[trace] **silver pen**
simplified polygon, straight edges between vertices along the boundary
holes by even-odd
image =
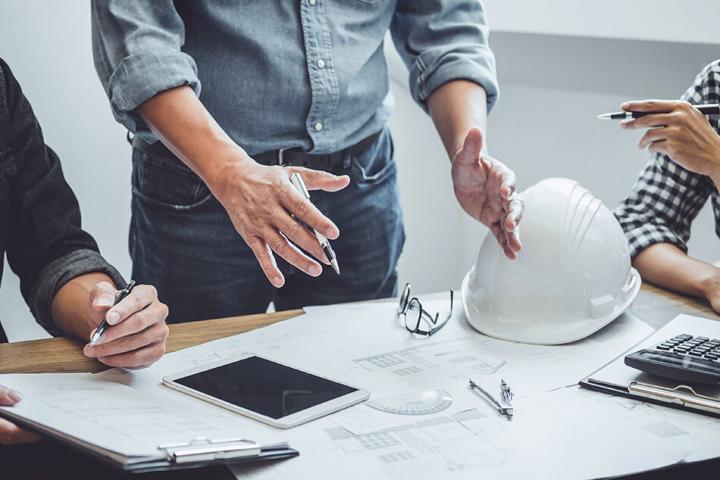
[[[333,269],[338,275],[340,274],[339,265],[335,254],[327,238],[313,228],[306,225],[309,230],[313,233],[319,242]],[[290,181],[299,193],[305,197],[309,202],[310,198],[310,195],[304,183],[300,174],[295,172],[290,175]]]
[[[503,398],[498,400],[488,392],[471,379],[469,379],[469,387],[474,390],[502,415],[506,416],[510,421],[514,414],[514,410],[511,404],[505,398],[505,392],[503,388],[502,394]],[[509,391],[509,387],[505,384],[509,393],[511,398],[512,393]]]

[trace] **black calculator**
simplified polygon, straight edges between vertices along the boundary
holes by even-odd
[[[626,365],[647,373],[683,382],[691,383],[720,385],[720,339],[713,339],[702,336],[694,336],[687,334],[679,334],[657,345],[653,348],[640,350],[626,356],[624,360]]]

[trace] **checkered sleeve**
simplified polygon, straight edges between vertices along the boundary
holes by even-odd
[[[631,258],[650,246],[659,243],[672,243],[687,253],[687,242],[690,237],[691,224],[709,197],[715,190],[714,184],[708,177],[691,172],[682,167],[665,155],[654,155],[652,159],[646,164],[635,183],[629,196],[618,206],[615,213],[629,241]],[[709,64],[696,78],[695,82],[685,93],[682,98],[692,104],[720,103],[720,60]],[[713,127],[720,133],[717,115],[709,118]]]

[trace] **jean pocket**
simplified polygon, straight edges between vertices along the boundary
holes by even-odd
[[[352,156],[352,162],[353,168],[356,172],[356,176],[359,183],[372,184],[382,183],[386,179],[393,175],[396,171],[396,164],[394,160],[394,148],[391,137],[388,131],[384,131],[381,135],[376,143],[369,148],[359,156]]]
[[[142,202],[156,207],[174,210],[190,210],[201,206],[209,201],[212,195],[209,189],[198,176],[178,160],[135,151],[134,156],[132,182],[133,195]]]

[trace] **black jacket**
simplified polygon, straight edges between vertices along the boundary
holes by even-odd
[[[96,242],[90,235],[81,229],[81,218],[77,200],[64,178],[58,157],[44,142],[41,129],[29,103],[6,63],[0,58],[0,279],[3,271],[2,258],[6,251],[10,267],[20,278],[23,297],[37,320],[46,330],[55,335],[61,334],[52,321],[50,307],[54,295],[66,282],[77,276],[92,272],[105,272],[120,286],[125,283],[119,273],[100,256]],[[7,340],[0,325],[0,342]],[[3,308],[0,304],[0,319],[3,319]]]

